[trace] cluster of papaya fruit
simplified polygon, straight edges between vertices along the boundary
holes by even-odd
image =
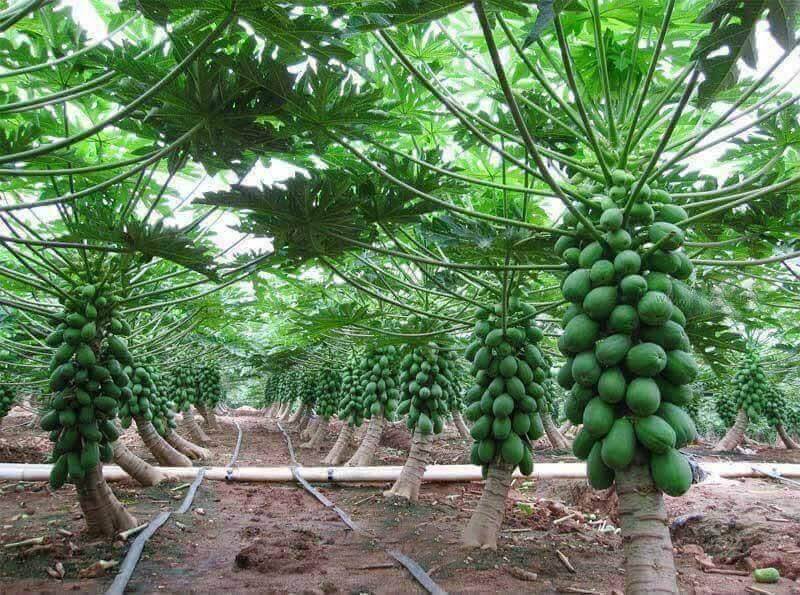
[[[332,369],[325,369],[320,372],[317,382],[317,390],[316,413],[324,418],[330,418],[336,415],[341,394],[342,380],[340,374],[336,371]]]
[[[212,408],[216,406],[222,399],[224,395],[222,383],[222,377],[219,366],[215,363],[207,363],[200,366],[197,371],[197,380],[198,402]]]
[[[131,366],[126,366],[124,370],[131,380],[130,386],[132,397],[123,403],[119,410],[120,423],[123,428],[129,428],[133,418],[140,416],[147,421],[151,421],[160,435],[164,436],[170,428],[176,428],[177,424],[174,418],[175,414],[174,405],[160,389],[162,385],[161,375],[153,364],[147,360]]]
[[[577,457],[586,459],[590,484],[598,490],[612,485],[616,472],[626,469],[640,451],[649,462],[651,475],[658,488],[671,495],[680,495],[689,488],[693,474],[687,460],[677,449],[696,438],[696,426],[683,407],[693,397],[690,385],[699,372],[685,328],[687,319],[679,304],[691,302],[691,291],[682,281],[690,277],[693,267],[682,246],[685,232],[676,224],[686,218],[685,210],[672,202],[668,193],[643,185],[637,196],[633,196],[635,177],[627,171],[612,171],[613,186],[596,189],[594,197],[578,205],[577,214],[569,212],[564,215],[562,228],[572,234],[560,236],[555,248],[570,270],[562,284],[562,295],[570,303],[563,317],[563,332],[558,341],[558,348],[568,359],[557,375],[559,384],[571,392],[565,404],[565,415],[573,424],[584,424],[572,446]]]
[[[197,398],[197,378],[196,369],[190,365],[182,365],[174,368],[170,373],[165,380],[165,386],[175,403],[176,411],[186,412],[195,402]]]
[[[477,319],[471,342],[465,352],[466,359],[472,364],[471,371],[474,382],[465,395],[467,419],[474,422],[470,432],[474,442],[471,453],[472,464],[481,465],[485,476],[490,465],[499,462],[519,468],[521,473],[528,475],[534,470],[530,441],[541,437],[544,432],[538,409],[546,406],[544,384],[549,374],[546,361],[537,345],[543,337],[543,332],[534,324],[535,309],[511,294],[506,307],[500,302],[489,308],[479,307],[474,314]]]
[[[113,458],[111,443],[118,438],[118,431],[114,423],[121,402],[132,398],[129,376],[123,367],[133,363],[124,335],[130,334],[130,329],[115,307],[116,300],[112,291],[100,288],[93,284],[87,284],[80,287],[74,296],[64,300],[64,310],[54,319],[55,329],[46,339],[46,344],[55,349],[50,364],[50,388],[53,394],[41,419],[41,427],[48,432],[51,441],[55,443],[52,455],[54,464],[50,476],[51,487],[58,490],[68,479],[79,481],[102,461],[107,462]]]
[[[399,404],[400,393],[398,389],[397,375],[398,365],[398,351],[394,345],[374,347],[368,351],[361,360],[359,367],[359,374],[356,384],[363,397],[363,418],[369,419],[374,416],[384,415],[388,420],[393,418]]]
[[[0,420],[8,414],[14,403],[15,399],[15,393],[11,388],[1,381],[0,382]]]
[[[347,361],[343,367],[341,375],[341,385],[340,389],[341,397],[339,403],[339,417],[354,427],[359,427],[363,423],[364,417],[364,400],[365,396],[361,390],[359,379],[359,370],[360,366],[357,356],[353,356]]]
[[[442,349],[435,341],[427,344],[406,347],[408,351],[400,362],[400,401],[396,412],[398,416],[406,415],[406,425],[413,432],[417,427],[423,435],[441,432],[444,426],[445,416],[449,413],[448,405],[454,399],[451,395],[455,390],[453,379],[455,351]]]

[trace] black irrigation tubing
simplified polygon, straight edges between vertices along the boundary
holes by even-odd
[[[172,514],[184,514],[190,509],[197,491],[205,476],[206,467],[200,467],[194,480],[188,490],[180,507],[174,511],[165,511],[158,514],[136,538],[127,553],[114,580],[104,595],[123,595],[137,565],[147,541],[163,526]],[[238,431],[237,443],[228,469],[228,479],[237,460],[242,439],[242,430],[238,423],[234,422]]]
[[[297,469],[301,466],[296,459],[291,439],[280,423],[276,422],[278,428],[285,438],[291,461],[291,468],[292,474],[296,481],[325,507],[335,512],[348,527],[355,532],[370,533],[357,526],[347,514],[305,480]],[[385,550],[388,555],[404,566],[418,583],[431,595],[447,595],[447,592],[437,585],[421,566],[412,559],[396,550]]]

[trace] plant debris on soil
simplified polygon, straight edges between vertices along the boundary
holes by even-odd
[[[593,491],[581,480],[516,480],[507,501],[506,516],[497,551],[462,549],[459,536],[480,496],[481,483],[424,484],[419,502],[411,505],[381,497],[388,484],[318,484],[318,489],[350,515],[364,531],[355,533],[301,488],[292,484],[203,482],[189,513],[173,516],[148,543],[129,586],[130,592],[377,593],[425,593],[408,572],[384,552],[396,548],[417,561],[444,590],[453,593],[621,593],[624,585],[623,554],[614,493]],[[774,566],[783,576],[778,584],[758,586],[762,591],[777,594],[800,593],[800,500],[797,487],[767,479],[715,480],[697,485],[681,498],[666,498],[682,592],[699,594],[744,593],[755,584],[750,574],[754,568]],[[92,539],[83,534],[84,522],[71,485],[52,494],[45,482],[0,482],[0,592],[104,592],[132,541]],[[255,410],[235,415],[244,433],[238,465],[288,465],[287,446],[274,423]],[[0,462],[46,462],[50,444],[43,431],[18,424],[26,420],[17,411],[0,430]],[[127,482],[113,482],[111,488],[142,524],[163,510],[175,510],[184,494],[173,481],[149,489]],[[408,452],[408,434],[402,425],[392,425],[383,440],[374,465],[401,464]],[[219,431],[211,433],[212,465],[227,465],[238,434],[230,418],[218,417]],[[436,443],[434,464],[467,463],[469,446],[451,427]],[[296,448],[302,442],[297,432],[290,432],[301,464],[319,465],[336,438],[340,425],[332,424],[321,447],[314,451]],[[768,448],[742,459],[800,463],[800,453]],[[135,432],[127,431],[121,439],[136,454],[154,464]],[[537,449],[536,461],[575,460],[567,453]],[[700,460],[717,460],[704,448],[688,449]]]

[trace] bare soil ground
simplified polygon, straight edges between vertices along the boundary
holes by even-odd
[[[459,547],[459,534],[480,497],[481,484],[425,484],[419,504],[407,505],[384,501],[380,493],[389,485],[321,485],[316,487],[350,515],[363,531],[355,533],[301,488],[287,484],[203,482],[190,513],[173,516],[149,542],[129,587],[131,593],[424,593],[410,575],[384,552],[396,548],[416,560],[445,591],[455,593],[620,593],[624,583],[622,543],[617,528],[615,497],[588,489],[582,481],[560,481],[515,483],[498,551],[466,550]],[[700,484],[682,498],[667,498],[682,592],[702,594],[746,593],[754,584],[748,573],[752,567],[776,566],[784,577],[777,585],[757,585],[764,592],[778,594],[800,593],[800,490],[772,480],[749,479]],[[101,594],[113,578],[116,569],[101,570],[96,562],[122,560],[128,544],[87,538],[72,486],[52,494],[44,483],[0,482],[0,545],[43,536],[42,545],[0,549],[0,593],[76,591]],[[273,423],[254,415],[234,417],[244,431],[239,465],[287,465],[290,458],[283,438]],[[0,462],[45,462],[49,445],[44,432],[18,425],[26,419],[16,411],[0,429]],[[185,490],[173,483],[149,488],[118,482],[111,487],[142,523],[162,510],[177,508]],[[209,464],[226,465],[238,435],[232,418],[220,417]],[[436,463],[467,463],[466,445],[451,428],[437,444]],[[398,427],[384,438],[375,464],[402,464],[408,443]],[[318,464],[335,440],[339,427],[335,424],[319,451],[301,450],[297,432],[290,433],[302,465]],[[800,463],[800,453],[767,449],[737,459]],[[152,461],[134,431],[127,431],[123,439],[134,452]],[[569,454],[537,449],[536,461],[574,460]],[[690,450],[701,460],[712,455],[704,448]],[[706,568],[743,574],[706,573]]]

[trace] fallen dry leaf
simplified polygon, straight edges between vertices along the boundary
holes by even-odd
[[[90,566],[79,571],[79,578],[95,578],[104,575],[107,570],[116,566],[120,563],[116,560],[99,560]]]

